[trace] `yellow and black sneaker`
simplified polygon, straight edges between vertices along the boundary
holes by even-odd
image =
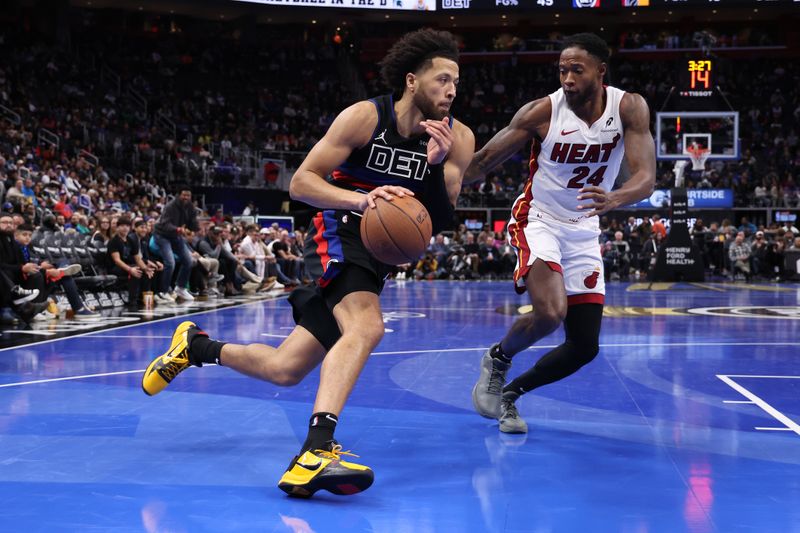
[[[172,337],[171,345],[165,353],[155,358],[148,366],[142,378],[142,389],[148,395],[152,396],[160,392],[181,372],[191,365],[189,358],[188,351],[191,336],[195,334],[207,335],[197,328],[196,324],[190,321],[184,321],[178,325]]]
[[[317,449],[307,451],[293,459],[277,486],[291,496],[302,498],[309,498],[317,491],[323,489],[338,495],[349,495],[364,491],[371,486],[374,480],[374,473],[369,467],[340,460],[342,455],[358,456],[349,452],[343,452],[341,444],[333,444],[330,451]]]

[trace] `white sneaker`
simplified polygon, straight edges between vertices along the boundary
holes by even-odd
[[[74,276],[82,271],[82,266],[79,264],[72,264],[64,267],[58,269],[63,273],[64,276]]]
[[[40,313],[34,316],[32,320],[35,321],[45,321],[54,320],[58,318],[58,317],[49,311],[45,310]]]
[[[252,294],[256,292],[256,290],[260,287],[260,283],[258,283],[251,281],[247,281],[242,285],[242,289],[244,293],[248,294]]]
[[[283,290],[285,287],[285,285],[281,283],[276,281],[272,286],[270,290]]]
[[[177,297],[185,301],[194,301],[195,298],[189,293],[189,291],[182,287],[178,287],[180,288],[176,288],[175,293]]]
[[[156,301],[163,304],[167,305],[175,303],[175,299],[171,294],[167,293],[157,293],[155,296]]]

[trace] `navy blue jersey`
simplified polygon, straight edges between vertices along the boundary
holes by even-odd
[[[371,139],[365,146],[353,151],[346,161],[333,171],[330,182],[334,185],[352,190],[368,191],[383,185],[403,186],[421,197],[424,186],[424,181],[428,175],[427,146],[430,136],[426,133],[416,136],[405,138],[398,133],[393,98],[391,94],[368,100],[375,105],[378,113],[378,122]],[[450,121],[451,128],[453,120],[451,116]]]
[[[431,137],[427,133],[407,138],[400,135],[397,130],[393,99],[390,94],[370,100],[378,110],[378,122],[371,139],[364,147],[354,150],[345,162],[335,169],[329,180],[333,185],[346,189],[366,192],[384,185],[402,186],[413,191],[418,199],[425,205],[424,191],[426,180],[432,179],[427,160],[427,144]],[[364,247],[360,233],[360,214],[347,210],[325,209],[316,214],[310,225],[304,248],[305,264],[307,271],[322,288],[326,287],[347,264],[354,264],[375,274],[376,292],[380,292],[383,280],[392,267],[378,262]],[[429,211],[439,207],[426,205]],[[436,178],[443,179],[439,173]]]

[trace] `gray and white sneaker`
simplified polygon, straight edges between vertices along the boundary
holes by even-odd
[[[12,301],[14,305],[20,305],[24,303],[28,302],[38,297],[39,293],[39,289],[26,289],[16,284],[11,291],[12,297]]]
[[[475,409],[480,415],[487,418],[498,419],[501,413],[500,408],[502,388],[505,384],[506,374],[511,365],[510,363],[505,363],[496,359],[491,356],[491,351],[497,345],[495,344],[486,351],[481,360],[479,379],[473,389],[472,394],[472,398]]]
[[[500,431],[504,433],[515,434],[520,434],[527,433],[528,430],[526,422],[521,418],[515,405],[515,401],[519,398],[519,395],[513,392],[504,392],[501,398],[499,424]]]

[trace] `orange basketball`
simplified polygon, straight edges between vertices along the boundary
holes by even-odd
[[[362,240],[366,248],[377,260],[390,265],[398,265],[417,261],[429,244],[433,232],[428,211],[418,200],[410,196],[399,197],[395,196],[390,202],[379,197],[375,199],[376,208],[368,208],[364,211],[360,226]]]

